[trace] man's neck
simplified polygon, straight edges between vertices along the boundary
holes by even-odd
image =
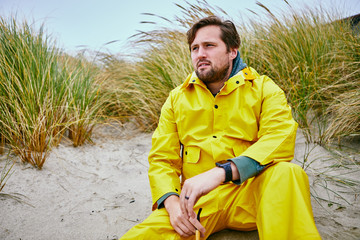
[[[211,83],[207,83],[206,85],[207,87],[213,95],[217,94],[221,89],[224,85],[224,84],[228,78],[224,79],[224,80],[216,82]]]
[[[207,87],[214,96],[221,90],[224,85],[225,82],[229,79],[231,71],[233,66],[231,65],[229,70],[226,75],[222,80],[214,82],[205,83]]]

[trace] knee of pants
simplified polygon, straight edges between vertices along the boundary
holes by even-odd
[[[279,162],[272,166],[276,172],[281,172],[283,174],[293,173],[298,174],[305,174],[305,172],[299,165],[289,162]]]
[[[285,162],[280,162],[271,166],[267,169],[265,169],[263,173],[259,175],[257,180],[260,185],[260,190],[264,187],[276,186],[277,190],[281,192],[281,189],[285,190],[286,186],[299,185],[299,184],[303,187],[307,188],[308,184],[308,178],[304,170],[300,166],[293,163]],[[285,187],[279,189],[279,186]],[[260,191],[262,192],[264,190],[264,189]]]

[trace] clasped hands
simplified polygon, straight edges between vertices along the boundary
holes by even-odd
[[[205,229],[197,219],[196,214],[194,210],[194,206],[201,196],[205,195],[214,189],[222,183],[225,179],[225,170],[221,168],[216,167],[205,172],[188,179],[184,182],[182,190],[180,196],[172,195],[167,198],[164,203],[166,209],[169,214],[171,224],[179,235],[183,237],[188,237],[195,234],[196,230],[200,231],[202,237],[206,236],[205,235]],[[203,210],[203,212],[206,212],[206,205]]]

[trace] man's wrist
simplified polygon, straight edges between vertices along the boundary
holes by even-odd
[[[236,165],[233,161],[229,161],[231,162],[232,176],[232,181],[235,181],[240,179],[240,174]]]
[[[219,184],[223,183],[225,180],[225,169],[218,167],[216,167],[212,170],[215,171],[216,178],[218,179]]]
[[[225,183],[231,181],[232,181],[233,177],[233,173],[231,163],[230,161],[219,161],[221,162],[217,162],[216,165],[219,169],[220,168],[224,169],[225,173],[225,177],[223,182]]]
[[[171,208],[177,203],[175,202],[179,202],[179,197],[176,195],[170,195],[169,197],[164,200],[164,206],[168,213],[170,214]]]

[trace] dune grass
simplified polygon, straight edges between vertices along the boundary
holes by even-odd
[[[42,25],[38,30],[26,22],[19,24],[15,18],[6,19],[0,18],[0,136],[13,152],[18,155],[23,162],[27,162],[40,169],[42,168],[51,148],[59,142],[66,130],[70,131],[75,146],[83,143],[91,135],[92,123],[100,109],[97,92],[98,92],[93,73],[82,63],[86,62],[80,58],[74,60],[62,53],[55,47],[55,43],[46,34]]]
[[[140,62],[126,62],[113,56],[107,59],[105,71],[103,73],[104,80],[103,91],[110,95],[108,109],[109,116],[120,116],[121,119],[134,119],[140,128],[145,131],[149,131],[155,129],[160,113],[161,106],[165,101],[170,91],[182,82],[182,81],[191,70],[191,65],[188,47],[184,41],[185,36],[183,33],[174,31],[170,33],[172,37],[161,42],[155,43],[155,37],[151,43],[151,49],[145,50],[144,54],[140,56]]]
[[[0,71],[1,83],[0,87],[1,101],[0,105],[1,113],[1,135],[4,136],[14,152],[19,155],[23,162],[29,162],[33,165],[41,168],[48,154],[47,150],[51,142],[53,125],[59,120],[54,117],[57,116],[62,117],[62,113],[59,113],[59,108],[51,105],[54,102],[62,101],[57,97],[61,97],[62,93],[58,91],[54,92],[58,84],[64,84],[57,74],[58,68],[56,59],[57,55],[56,49],[48,47],[49,41],[44,35],[42,27],[37,35],[35,33],[27,23],[19,28],[14,18],[8,22],[1,18],[1,48]],[[65,88],[60,86],[59,89],[63,90]]]
[[[294,116],[304,133],[308,142],[316,141],[322,143],[330,138],[352,132],[357,134],[360,126],[358,122],[349,127],[346,122],[353,120],[353,114],[342,114],[342,127],[334,126],[335,123],[327,121],[340,113],[332,107],[334,101],[344,94],[355,91],[360,83],[359,60],[360,37],[352,31],[349,21],[337,21],[335,15],[319,10],[306,9],[301,12],[295,12],[291,7],[281,17],[277,18],[264,6],[260,4],[267,14],[267,21],[259,22],[252,21],[248,28],[244,28],[247,34],[242,47],[244,54],[245,61],[254,66],[263,74],[270,76],[283,88],[294,111]],[[359,103],[356,98],[351,100],[349,113],[353,112],[359,116]]]
[[[75,147],[82,145],[87,141],[91,141],[91,137],[93,128],[100,120],[102,108],[104,104],[104,99],[100,94],[100,90],[101,80],[98,76],[99,68],[79,55],[76,59],[72,58],[71,61],[66,61],[68,67],[66,72],[69,76],[70,81],[68,86],[69,90],[67,102],[68,106],[66,110],[67,114],[67,128],[69,133],[69,137],[72,141]]]
[[[9,159],[7,159],[5,164],[1,171],[0,172],[0,193],[3,190],[6,184],[7,180],[11,175],[12,173],[11,171],[14,165],[14,162],[10,165],[11,160]]]
[[[360,89],[359,87],[356,89],[354,89],[335,96],[333,100],[329,105],[326,110],[327,115],[329,115],[328,122],[328,127],[325,133],[325,141],[328,142],[333,138],[337,137],[339,145],[342,136],[352,136],[360,134],[360,128],[359,124],[360,120]]]

